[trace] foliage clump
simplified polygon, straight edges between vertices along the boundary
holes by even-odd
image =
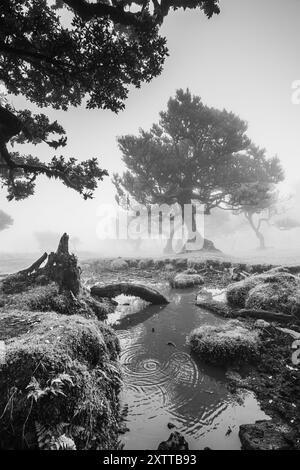
[[[119,351],[119,344],[115,335],[108,327],[96,320],[88,319],[78,315],[67,316],[49,312],[38,312],[29,314],[18,310],[0,314],[0,339],[5,339],[6,349],[5,362],[0,369],[0,414],[1,418],[0,439],[0,448],[5,449],[39,448],[48,449],[64,448],[71,449],[102,449],[117,448],[118,444],[117,436],[119,411],[118,394],[120,387],[120,372],[117,361]],[[6,327],[10,325],[18,328]]]
[[[189,343],[193,352],[197,354],[202,359],[209,363],[216,365],[222,365],[226,364],[252,362],[256,360],[259,356],[260,346],[260,334],[258,330],[250,329],[244,326],[244,324],[237,320],[232,320],[224,324],[217,326],[205,325],[200,327],[192,332],[189,338]]]

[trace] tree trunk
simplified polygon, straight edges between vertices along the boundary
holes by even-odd
[[[196,251],[213,252],[221,252],[215,246],[212,240],[204,238],[197,228],[196,215],[195,211],[193,209],[191,216],[191,218],[187,220],[188,226],[188,239],[182,248],[182,252],[192,252]],[[187,245],[194,243],[196,247],[193,249]],[[197,243],[201,246],[197,250]],[[183,212],[184,208],[184,205],[181,205]],[[190,203],[191,205],[191,200]]]
[[[175,232],[175,229],[173,225],[170,232],[170,235],[167,241],[163,251],[166,254],[174,254],[175,251],[173,247],[173,240]]]
[[[263,234],[260,232],[259,227],[260,226],[256,227],[254,222],[253,219],[253,214],[246,213],[245,216],[259,241],[259,247],[257,247],[261,250],[266,250],[265,241]]]
[[[260,250],[264,250],[266,249],[264,236],[260,233],[258,231],[257,235],[260,245],[259,243],[259,248]]]

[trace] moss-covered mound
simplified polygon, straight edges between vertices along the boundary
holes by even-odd
[[[17,310],[24,310],[44,312],[54,311],[55,312],[68,315],[78,314],[88,318],[106,319],[108,313],[112,312],[114,308],[110,302],[105,300],[96,300],[92,297],[87,289],[82,288],[79,295],[76,297],[69,291],[60,292],[58,285],[54,282],[47,285],[39,285],[27,287],[24,291],[16,293],[8,294],[2,291],[0,283],[0,311]]]
[[[252,276],[242,281],[230,285],[227,289],[227,300],[230,306],[241,308],[266,310],[291,314],[299,316],[300,310],[300,278],[286,272],[270,271],[263,274]]]
[[[170,283],[173,288],[186,288],[193,287],[195,286],[204,284],[204,280],[202,276],[198,274],[184,272],[176,275],[171,279]]]
[[[23,312],[11,310],[7,313],[0,313],[0,339],[5,341],[5,357],[0,366],[0,448],[5,449],[37,448],[46,449],[72,448],[83,449],[105,449],[118,448],[117,439],[119,408],[117,397],[120,383],[120,375],[117,360],[119,352],[119,345],[115,335],[110,329],[97,320],[87,319],[77,315],[68,316],[50,312]]]
[[[260,334],[258,330],[250,329],[244,326],[244,324],[236,320],[232,320],[222,325],[216,326],[205,325],[193,331],[189,338],[189,343],[193,352],[207,362],[216,365],[222,365],[226,364],[251,362],[257,360],[259,356],[260,344]]]

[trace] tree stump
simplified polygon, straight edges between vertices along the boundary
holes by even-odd
[[[2,289],[4,293],[9,294],[20,292],[33,285],[44,285],[53,282],[57,283],[60,291],[70,291],[75,297],[79,294],[81,285],[80,278],[80,272],[75,255],[69,253],[69,236],[65,233],[60,240],[57,251],[49,254],[46,253],[28,268],[9,276],[2,281]],[[43,267],[40,266],[47,260],[46,265]]]

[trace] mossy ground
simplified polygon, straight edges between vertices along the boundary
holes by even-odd
[[[0,311],[12,310],[10,309],[46,312],[52,311],[66,315],[78,314],[88,318],[107,319],[107,314],[113,311],[113,306],[110,302],[106,301],[95,300],[89,293],[87,289],[82,288],[80,293],[76,298],[68,292],[60,292],[56,283],[51,283],[47,285],[40,285],[29,287],[21,292],[7,294],[2,291],[0,286]]]
[[[83,449],[118,449],[119,411],[118,395],[121,381],[118,357],[120,351],[117,336],[111,329],[101,322],[114,307],[109,301],[96,301],[84,287],[76,298],[70,291],[60,291],[56,283],[26,286],[22,291],[19,284],[15,293],[12,285],[9,293],[0,287],[0,338],[5,344],[5,356],[0,365],[0,449],[42,449],[70,448]]]
[[[117,439],[119,406],[117,397],[120,385],[120,373],[117,360],[119,352],[119,345],[115,335],[111,330],[98,320],[86,319],[79,315],[66,316],[51,312],[22,312],[13,310],[8,313],[1,312],[0,317],[0,333],[0,338],[5,340],[6,347],[5,362],[0,369],[0,412],[1,416],[0,445],[2,449],[37,448],[36,423],[51,431],[53,437],[57,429],[63,424],[69,437],[74,441],[77,449],[99,449],[117,448]],[[55,383],[62,381],[61,389],[57,390]],[[34,393],[30,396],[29,391],[33,388]],[[64,382],[65,376],[71,380]]]

